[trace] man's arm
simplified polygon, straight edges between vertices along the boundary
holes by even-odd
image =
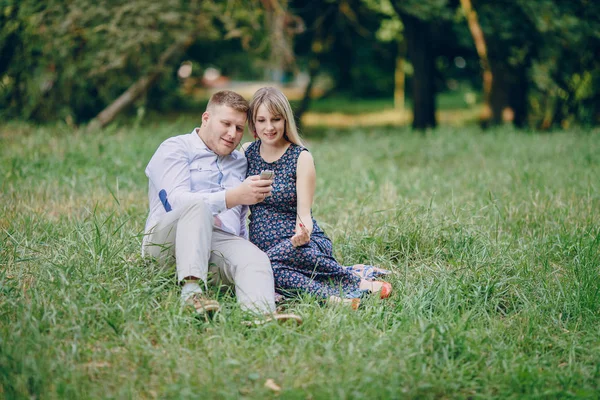
[[[263,201],[266,197],[270,196],[272,189],[272,184],[273,180],[260,179],[259,175],[254,175],[246,178],[241,184],[234,188],[226,190],[225,198],[226,208],[232,208],[238,205],[252,205]]]
[[[225,191],[211,193],[191,192],[189,158],[185,149],[181,143],[174,139],[170,139],[162,143],[150,161],[146,169],[147,176],[160,193],[162,192],[165,199],[161,199],[164,205],[165,201],[173,208],[178,208],[190,203],[202,200],[206,202],[209,206],[213,215],[219,214],[227,209]]]

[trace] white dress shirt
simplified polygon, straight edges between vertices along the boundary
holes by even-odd
[[[245,179],[247,164],[245,156],[237,150],[226,156],[219,156],[209,149],[198,134],[198,127],[190,133],[166,139],[159,147],[151,159],[145,171],[149,181],[149,213],[145,228],[146,234],[170,210],[185,206],[191,202],[204,201],[209,207],[215,219],[214,226],[224,231],[243,237],[247,239],[246,218],[249,207],[240,205],[230,209],[226,207],[225,190],[238,186]]]

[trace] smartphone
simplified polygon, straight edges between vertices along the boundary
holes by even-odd
[[[274,171],[272,170],[262,170],[260,174],[260,179],[267,180],[268,180],[272,179],[274,175]]]

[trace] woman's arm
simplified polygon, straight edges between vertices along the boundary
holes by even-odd
[[[296,234],[291,238],[293,246],[300,246],[309,242],[313,227],[311,212],[316,184],[316,172],[312,155],[307,151],[302,151],[299,156],[297,166],[297,178],[296,182],[297,198],[297,203]]]

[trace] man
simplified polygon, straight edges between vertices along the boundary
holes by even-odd
[[[247,117],[248,103],[243,97],[233,91],[220,91],[212,96],[202,117],[202,125],[188,134],[172,137],[162,143],[150,161],[145,172],[149,179],[149,196],[150,210],[146,225],[142,251],[164,262],[175,256],[178,280],[183,283],[181,297],[182,303],[193,305],[199,313],[219,311],[218,301],[206,298],[203,293],[210,271],[215,281],[235,286],[236,295],[242,309],[256,313],[269,315],[275,312],[273,275],[269,259],[263,252],[247,240],[246,221],[248,206],[263,201],[272,191],[272,181],[253,176],[245,178],[247,166],[245,156],[235,149],[240,143]],[[296,315],[274,316],[278,319],[292,319],[302,322]]]

